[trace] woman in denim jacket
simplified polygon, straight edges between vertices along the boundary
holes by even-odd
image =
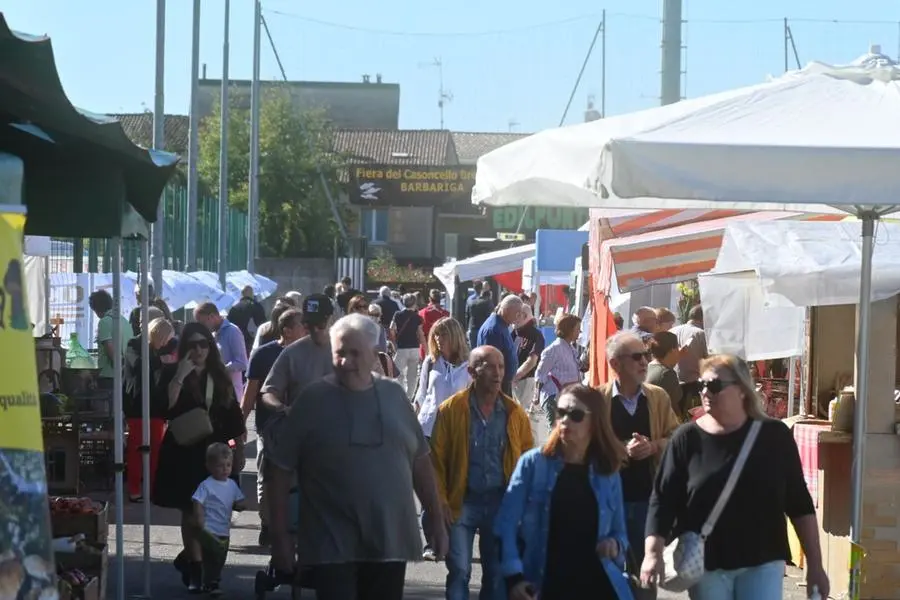
[[[500,538],[501,570],[507,582],[511,600],[553,600],[633,600],[624,569],[627,541],[619,469],[625,460],[625,451],[602,416],[608,414],[602,393],[576,383],[565,388],[558,397],[555,427],[543,448],[533,449],[520,458],[494,523],[494,533]]]

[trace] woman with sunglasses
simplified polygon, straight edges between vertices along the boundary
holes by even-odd
[[[211,443],[235,441],[232,479],[244,468],[243,439],[245,431],[241,410],[234,396],[234,389],[230,376],[221,360],[217,347],[210,331],[199,322],[185,324],[178,350],[180,362],[166,367],[157,387],[168,407],[167,416],[169,428],[160,447],[158,468],[152,502],[159,506],[181,510],[181,525],[184,548],[175,560],[175,567],[181,572],[184,583],[193,591],[200,592],[202,555],[194,519],[192,496],[199,485],[208,475],[206,464],[206,450]],[[189,435],[179,440],[174,433],[176,421],[197,409],[206,410],[212,432],[198,437]]]
[[[664,543],[686,532],[700,533],[718,499],[754,422],[761,424],[733,490],[705,543],[705,575],[689,591],[691,600],[732,600],[755,599],[778,600],[782,598],[785,562],[790,559],[785,515],[792,521],[806,556],[807,594],[812,595],[814,587],[822,598],[828,598],[829,582],[822,563],[815,509],[804,479],[797,446],[789,429],[781,421],[766,418],[746,363],[731,355],[716,355],[701,363],[701,397],[705,414],[695,422],[682,426],[672,437],[664,452],[655,481],[648,514],[646,548],[641,577],[645,584],[655,583],[662,574]]]
[[[580,384],[565,387],[557,398],[555,426],[543,447],[531,450],[520,458],[494,522],[494,533],[500,538],[501,570],[507,582],[510,600],[614,600],[631,600],[633,596],[623,572],[627,545],[627,537],[619,471],[626,459],[625,451],[604,416],[609,413],[607,401],[599,391]]]

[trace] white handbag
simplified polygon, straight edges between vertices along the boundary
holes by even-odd
[[[752,424],[725,485],[717,501],[701,529],[701,533],[685,532],[665,548],[663,555],[665,573],[658,586],[667,591],[682,592],[687,591],[702,579],[705,573],[705,542],[713,530],[731,496],[762,425],[762,421],[756,420]]]

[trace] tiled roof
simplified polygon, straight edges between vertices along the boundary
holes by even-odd
[[[398,165],[451,165],[459,163],[450,132],[445,130],[377,130],[339,129],[334,131],[333,150],[348,157],[352,163],[372,163]]]
[[[512,142],[527,137],[531,134],[513,133],[490,133],[468,132],[453,132],[452,136],[456,150],[460,162],[464,164],[474,163],[477,159],[491,151]]]
[[[116,118],[120,121],[127,136],[136,144],[148,148],[152,146],[153,116],[149,111],[142,113],[113,114],[108,116]],[[165,126],[164,133],[165,145],[164,150],[186,156],[188,147],[189,127],[189,117],[182,115],[167,115],[165,117]]]

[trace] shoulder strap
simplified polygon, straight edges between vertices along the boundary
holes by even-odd
[[[212,404],[213,397],[214,391],[214,383],[212,377],[208,373],[207,377],[207,381],[205,398],[205,402],[207,410],[209,410]]]
[[[746,437],[742,445],[741,449],[725,485],[717,501],[709,515],[701,530],[701,538],[705,540],[712,532],[719,517],[720,517],[732,494],[751,450],[754,444],[763,422],[759,420],[754,420]]]

